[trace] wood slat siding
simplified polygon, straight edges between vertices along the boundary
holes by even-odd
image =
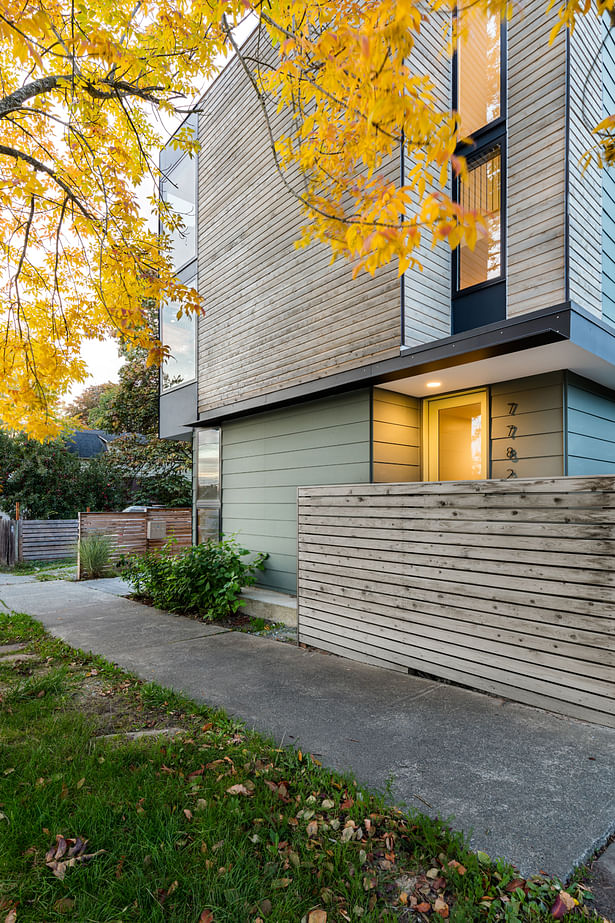
[[[372,438],[373,442],[372,481],[379,482],[419,481],[421,473],[421,402],[416,398],[391,391],[376,388],[373,392],[372,405]]]
[[[518,9],[508,27],[508,104],[507,127],[507,316],[513,316],[551,306],[565,300],[565,259],[566,47],[563,33],[549,46],[549,33],[555,19],[556,10],[546,17],[543,0],[529,0],[522,10]]]
[[[78,520],[20,520],[18,524],[19,547],[18,556],[20,560],[38,560],[45,561],[70,558],[74,558],[77,552],[78,530]]]
[[[126,512],[80,513],[78,523],[78,539],[82,540],[94,534],[108,535],[112,544],[111,561],[116,561],[122,556],[132,554],[143,554],[149,551],[160,550],[170,539],[174,539],[174,543],[168,547],[171,553],[178,553],[192,544],[192,510],[188,508],[163,508],[142,512]],[[147,540],[147,524],[151,521],[165,521],[167,536],[164,540]],[[80,578],[80,567],[78,562],[78,578]]]
[[[413,268],[404,273],[404,344],[408,346],[417,345],[449,336],[451,332],[451,254],[449,246],[441,242],[432,250],[430,239],[427,235],[416,254],[423,269]],[[450,108],[452,97],[452,61],[442,46],[443,29],[445,24],[444,15],[431,12],[423,21],[411,58],[416,72],[431,75],[435,105],[445,112]],[[404,170],[407,178],[413,164],[411,159],[405,154]],[[435,182],[430,189],[435,192],[442,188]],[[450,181],[445,190],[450,194]]]
[[[370,361],[399,355],[401,306],[400,285],[395,264],[385,268],[373,278],[363,272],[353,281],[351,266],[343,259],[330,266],[330,249],[318,244],[299,251],[293,247],[300,234],[301,204],[286,190],[272,160],[264,119],[253,91],[237,61],[233,59],[209,89],[202,102],[199,132],[202,146],[199,158],[199,288],[205,297],[206,312],[199,322],[199,412],[329,375]],[[276,113],[272,104],[271,118],[275,135],[283,132],[288,115]],[[256,52],[256,35],[244,46],[247,55]],[[391,177],[399,175],[398,156],[390,164]],[[298,178],[289,172],[288,180],[300,189]]]
[[[567,448],[568,474],[573,475],[598,474],[615,474],[615,394],[610,395],[603,389],[597,388],[592,382],[569,376],[567,387]]]
[[[583,154],[596,144],[591,129],[602,119],[602,75],[599,63],[603,25],[596,16],[582,16],[570,39],[569,67],[570,79],[569,156],[569,274],[570,298],[594,315],[602,316],[602,171],[593,159],[584,171]]]
[[[368,389],[357,392],[310,402],[293,407],[259,414],[222,424],[222,530],[224,534],[237,534],[239,541],[253,552],[266,551],[270,556],[259,584],[290,594],[296,593],[297,486],[319,483],[370,482],[370,397]]]
[[[398,670],[417,670],[525,703],[615,728],[615,477],[589,477],[299,488],[298,497],[299,531],[299,575],[298,612],[300,641],[344,656]]]
[[[491,385],[491,478],[522,478],[543,476],[558,476],[564,474],[564,448],[563,375],[560,371]]]
[[[0,518],[0,564],[7,566],[12,566],[15,562],[17,551],[17,523],[5,517]]]
[[[603,252],[602,263],[602,289],[603,295],[602,306],[603,318],[615,326],[615,167],[602,169]],[[605,22],[603,26],[604,42],[602,60],[603,108],[602,115],[606,116],[615,112],[615,37]]]

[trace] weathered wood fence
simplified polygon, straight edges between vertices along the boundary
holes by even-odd
[[[16,523],[8,519],[0,518],[0,564],[5,565],[12,566],[15,562],[17,551],[17,546]]]
[[[78,520],[22,520],[14,522],[17,538],[17,559],[25,561],[49,561],[73,558],[77,555],[78,525]]]
[[[79,540],[94,534],[103,534],[110,537],[112,544],[111,560],[115,561],[124,555],[133,554],[142,554],[148,551],[159,550],[171,539],[175,540],[170,546],[171,552],[177,552],[192,544],[192,510],[188,508],[149,509],[145,512],[129,512],[79,513]],[[81,575],[79,561],[78,563],[78,579]]]
[[[362,661],[402,671],[417,670],[521,702],[615,727],[615,477],[588,477],[299,488],[298,628],[300,641]]]

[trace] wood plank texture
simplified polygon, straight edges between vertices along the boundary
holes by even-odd
[[[299,641],[342,655],[396,669],[418,670],[522,702],[615,728],[615,477],[598,477],[511,479],[468,482],[383,484],[298,488]]]
[[[71,558],[75,557],[78,538],[78,520],[20,520],[18,525],[19,533],[19,556],[21,560],[39,560],[44,561]]]
[[[168,550],[175,555],[192,544],[192,510],[188,508],[158,508],[140,512],[123,512],[81,513],[79,517],[79,540],[95,534],[109,535],[112,544],[111,561],[116,561],[124,555],[135,554],[143,554],[149,551],[161,550],[169,540],[173,540]],[[148,522],[162,522],[166,524],[166,539],[152,540],[147,538]],[[78,565],[78,579],[82,575]]]

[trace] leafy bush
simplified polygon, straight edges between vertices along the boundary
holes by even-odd
[[[196,613],[205,619],[211,620],[224,617],[237,611],[241,604],[240,595],[242,588],[256,583],[258,571],[263,570],[267,554],[259,553],[252,562],[242,560],[251,552],[241,547],[232,537],[218,541],[210,541],[194,546],[178,554],[173,554],[167,549],[161,552],[150,552],[141,556],[132,556],[124,562],[123,575],[138,595],[147,596],[158,608],[179,613]]]
[[[109,536],[98,534],[94,534],[79,541],[79,551],[81,574],[86,575],[91,578],[97,578],[103,576],[110,562],[111,547],[111,540]]]

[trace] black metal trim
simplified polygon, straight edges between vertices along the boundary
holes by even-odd
[[[564,293],[566,301],[570,299],[570,211],[569,207],[570,193],[570,32],[566,29],[565,46],[565,165],[564,204],[565,213],[564,238]]]
[[[474,329],[421,346],[405,349],[400,356],[380,361],[259,396],[216,408],[202,413],[197,420],[184,424],[188,426],[210,426],[223,420],[273,409],[346,391],[397,380],[413,375],[429,373],[483,359],[570,339],[571,307],[567,302],[553,307]]]

